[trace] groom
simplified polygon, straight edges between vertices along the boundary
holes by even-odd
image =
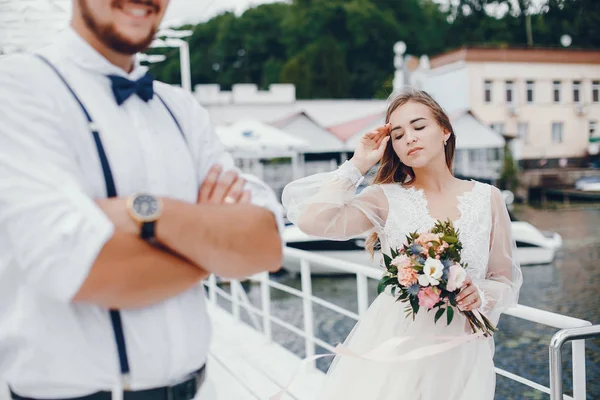
[[[0,248],[20,294],[11,300],[19,314],[15,328],[23,342],[6,377],[13,399],[55,399],[108,400],[122,397],[126,400],[190,400],[203,385],[210,333],[210,327],[201,280],[211,273],[226,277],[239,277],[279,268],[283,250],[278,228],[282,226],[280,206],[271,190],[255,178],[239,176],[211,126],[207,113],[188,92],[155,81],[135,60],[134,55],[150,46],[170,0],[74,0],[71,25],[54,44],[35,55],[25,54],[3,57],[0,67]]]

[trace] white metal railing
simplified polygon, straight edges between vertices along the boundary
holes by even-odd
[[[272,324],[274,323],[304,338],[306,358],[315,354],[317,345],[331,352],[335,351],[334,346],[316,337],[314,327],[313,305],[317,304],[347,317],[358,320],[368,308],[368,279],[380,280],[383,270],[354,263],[339,260],[309,252],[285,247],[285,258],[300,261],[301,290],[271,280],[267,271],[248,278],[260,284],[261,298],[261,308],[256,307],[250,303],[239,281],[231,281],[231,294],[220,288],[215,277],[211,276],[206,284],[209,289],[209,300],[216,304],[218,295],[232,302],[232,315],[239,320],[241,308],[245,309],[250,316],[255,329],[262,331],[268,340],[272,340]],[[357,285],[358,313],[345,309],[312,294],[311,264],[329,267],[357,277]],[[530,307],[519,305],[508,310],[504,314],[539,324],[559,329],[575,328],[591,326],[591,322]],[[303,330],[271,314],[271,289],[276,289],[301,298],[303,306]],[[573,340],[572,345],[572,363],[573,397],[564,395],[562,399],[579,400],[586,400],[585,340]],[[495,373],[547,394],[551,393],[550,388],[497,367]],[[262,324],[256,319],[262,317]],[[550,379],[554,379],[551,374]]]

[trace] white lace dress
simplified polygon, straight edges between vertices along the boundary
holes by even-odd
[[[421,190],[407,189],[398,184],[370,186],[356,196],[355,191],[362,178],[360,172],[350,163],[345,163],[337,171],[310,176],[291,183],[284,189],[283,200],[290,220],[308,234],[336,240],[342,240],[368,232],[377,232],[382,242],[382,251],[403,245],[407,234],[431,229],[436,221],[430,214],[426,198]],[[345,356],[337,356],[329,370],[318,399],[325,400],[485,400],[494,398],[495,380],[493,357],[493,339],[475,339],[439,354],[411,361],[393,362],[368,361]],[[475,181],[472,189],[459,196],[456,203],[461,216],[454,223],[463,244],[462,258],[468,265],[468,273],[478,287],[483,303],[480,311],[497,324],[501,311],[516,304],[522,277],[520,269],[513,256],[515,247],[510,230],[510,220],[500,192],[495,188]],[[457,336],[470,335],[468,324],[462,314],[456,314],[449,327],[441,320],[434,324],[433,313],[419,312],[415,320],[404,316],[404,304],[398,302],[388,293],[382,293],[375,300],[346,339],[345,345],[355,353],[363,354],[392,338],[404,337],[409,339],[388,352],[390,357],[399,356],[423,347],[441,343]]]

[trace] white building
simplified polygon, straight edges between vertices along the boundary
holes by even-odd
[[[464,48],[431,58],[429,70],[422,70],[413,75],[413,83],[419,83],[423,89],[429,92],[450,112],[468,110],[505,137],[516,138],[512,148],[515,156],[524,168],[534,168],[542,166],[586,166],[598,146],[593,144],[600,133],[597,128],[600,117],[600,51],[594,50],[546,49],[510,49]]]
[[[367,132],[383,124],[387,105],[387,100],[289,100],[296,95],[294,85],[272,85],[269,91],[260,91],[253,85],[244,84],[241,91],[236,84],[231,91],[220,91],[218,85],[196,85],[195,95],[209,112],[214,124],[218,126],[228,126],[242,120],[254,120],[271,125],[306,142],[307,146],[298,150],[299,175],[306,175],[333,170],[349,156],[355,148],[361,136]],[[493,182],[499,178],[502,152],[505,139],[479,120],[472,112],[461,111],[450,114],[457,138],[457,148],[454,167],[454,172],[458,175]],[[289,176],[288,172],[282,172],[282,164],[275,165],[265,160],[263,168],[258,168],[254,162],[252,171],[260,169],[265,180],[278,189],[281,182],[270,182],[269,176]],[[283,165],[284,170],[295,168],[294,158],[290,156],[288,166]],[[270,173],[271,168],[279,172]]]

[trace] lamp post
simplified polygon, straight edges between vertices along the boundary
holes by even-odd
[[[157,36],[159,37],[152,42],[151,47],[156,48],[164,47],[171,48],[178,48],[180,55],[181,81],[182,88],[188,91],[192,92],[191,83],[191,72],[189,48],[189,44],[184,40],[182,38],[191,36],[193,32],[188,30],[178,31],[169,29],[159,30]],[[166,37],[163,39],[159,38],[161,37]]]

